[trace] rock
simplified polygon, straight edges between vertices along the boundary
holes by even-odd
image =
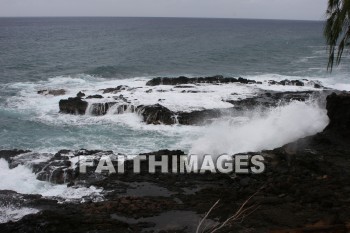
[[[6,161],[10,163],[11,159],[12,158],[18,155],[30,152],[29,150],[20,150],[14,149],[16,150],[0,150],[0,160],[1,158],[6,160]]]
[[[288,103],[295,100],[300,101],[304,101],[308,100],[312,96],[317,95],[319,100],[325,99],[328,92],[324,91],[325,92],[306,91],[294,92],[278,92],[271,91],[267,92],[263,92],[253,97],[249,97],[245,99],[237,100],[225,100],[234,105],[235,108],[244,109],[249,109],[257,107],[275,107],[281,103]]]
[[[304,83],[302,81],[298,80],[289,80],[285,79],[287,80],[283,80],[278,83],[279,84],[285,86],[285,85],[298,86],[304,86]]]
[[[280,81],[270,80],[267,82],[271,85],[275,85],[292,86],[310,86],[318,89],[323,88],[325,87],[323,86],[322,86],[321,82],[310,80],[305,79],[299,80],[288,80],[287,79]]]
[[[155,105],[144,106],[142,105],[137,107],[136,110],[143,118],[143,121],[148,124],[163,124],[170,125],[175,123],[174,116],[174,112],[173,112],[167,108],[159,104],[155,104]]]
[[[101,95],[95,94],[97,95],[91,95],[85,98],[88,99],[93,99],[94,98],[101,99],[104,97]]]
[[[85,101],[81,100],[81,98],[75,97],[76,98],[71,98],[60,100],[59,104],[59,108],[61,113],[74,114],[84,115],[88,106],[88,103]]]
[[[156,231],[171,232],[164,228],[168,220],[174,218],[177,211],[181,211],[179,219],[192,219],[198,215],[184,215],[185,211],[202,216],[219,200],[217,207],[213,208],[208,218],[215,219],[215,223],[222,223],[240,210],[245,214],[233,224],[226,224],[219,232],[283,232],[348,232],[350,220],[349,194],[350,190],[350,154],[349,141],[340,147],[328,138],[344,139],[348,140],[350,121],[350,93],[331,94],[327,99],[327,107],[330,123],[323,133],[307,137],[273,150],[267,150],[260,153],[265,158],[266,171],[260,175],[236,176],[220,174],[181,174],[161,173],[147,174],[150,155],[155,155],[157,160],[163,155],[169,155],[168,162],[172,163],[170,156],[179,156],[185,152],[164,150],[143,154],[147,157],[141,164],[141,174],[132,173],[132,160],[125,161],[125,174],[102,175],[94,173],[95,167],[88,167],[88,174],[79,174],[76,170],[72,171],[72,177],[67,181],[71,187],[77,184],[93,185],[104,190],[105,200],[98,202],[67,203],[57,204],[57,201],[43,198],[39,195],[25,195],[10,191],[0,191],[0,206],[24,206],[44,210],[36,214],[29,215],[16,222],[0,223],[0,232],[70,232],[73,226],[75,232],[139,232],[154,231],[148,227],[156,226]],[[96,150],[96,151],[81,150],[77,151],[61,150],[48,161],[41,164],[40,172],[47,172],[53,182],[62,183],[63,171],[71,166],[69,156],[91,155],[95,164],[104,155],[114,156],[113,152]],[[170,120],[172,111],[160,105],[143,107],[150,112],[147,116],[154,116],[153,121]],[[0,151],[0,158],[10,158],[23,151]],[[179,221],[182,230],[175,232],[193,232]],[[198,224],[197,218],[194,220],[194,229]],[[276,93],[270,93],[265,96],[273,97]],[[246,155],[258,154],[251,152]],[[164,190],[170,195],[164,195]]]
[[[153,152],[147,153],[142,153],[139,155],[144,155],[148,156],[150,155],[159,156],[166,155],[170,156],[175,155],[185,155],[184,151],[180,150],[172,150],[164,149],[166,150],[161,150]]]
[[[240,179],[240,184],[242,187],[246,187],[249,186],[250,180],[252,180],[248,177],[243,177],[245,178]]]
[[[51,170],[49,170],[50,166],[44,171],[42,171],[37,174],[37,179],[43,181],[47,181],[56,184],[64,184],[72,182],[74,178],[75,174],[73,169],[70,169],[66,167],[63,167],[55,168]]]
[[[110,93],[117,93],[123,90],[125,90],[129,88],[128,86],[124,85],[120,85],[115,88],[109,88],[103,89],[102,88],[103,94]]]
[[[203,110],[188,112],[182,112],[176,113],[177,117],[178,123],[184,125],[196,125],[205,124],[209,122],[209,121],[222,116],[226,113],[234,109],[209,109],[207,110]]]
[[[19,232],[25,233],[44,232],[74,232],[78,233],[91,232],[103,232],[107,233],[118,232],[130,232],[130,225],[110,218],[109,214],[95,212],[95,214],[89,214],[87,210],[76,204],[70,204],[72,205],[55,206],[55,208],[47,209],[38,213],[38,214],[26,216],[17,222],[11,222],[4,224],[0,224],[0,230],[2,233]]]
[[[342,137],[346,139],[350,138],[350,92],[345,92],[340,94],[333,93],[327,97],[327,114],[330,120],[330,121],[324,132],[327,134],[331,134],[336,137]]]
[[[81,92],[77,93],[77,97],[79,98],[83,98],[85,95],[86,94],[80,91]]]
[[[107,102],[105,103],[93,103],[90,108],[91,108],[89,114],[95,115],[96,116],[105,115],[111,107],[117,104],[116,102]]]
[[[173,88],[194,88],[194,86],[186,85],[178,85]]]
[[[167,85],[172,85],[187,84],[189,82],[189,78],[182,76],[181,76],[177,78],[162,78],[160,77],[154,78],[146,83],[147,86]]]
[[[248,84],[249,83],[256,83],[256,81],[242,78],[236,79],[237,78],[228,77],[224,77],[220,75],[209,77],[204,77],[190,78],[183,76],[176,78],[160,77],[154,78],[146,83],[147,86],[168,85],[175,85],[173,86],[180,85],[189,84],[208,83],[214,84],[227,83],[234,83],[236,82]]]
[[[320,84],[316,83],[314,84],[314,88],[322,88],[322,86]]]
[[[55,90],[40,90],[36,93],[43,95],[51,95],[55,96],[64,95],[66,94],[66,91],[63,89],[59,89]]]
[[[118,106],[114,108],[114,110],[112,114],[122,114],[127,111],[129,112],[133,112],[135,111],[135,107],[133,105],[127,104],[119,104],[116,102],[107,102],[105,103],[93,103],[90,110],[89,114],[91,114],[97,116],[105,115],[110,109],[118,104]]]

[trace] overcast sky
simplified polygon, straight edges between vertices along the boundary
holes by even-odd
[[[168,17],[207,17],[230,18],[251,18],[278,19],[323,20],[324,14],[328,0],[0,0],[0,16],[145,16]]]

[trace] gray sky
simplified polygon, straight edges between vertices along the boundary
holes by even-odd
[[[208,17],[231,18],[254,18],[277,19],[323,20],[327,0],[0,0],[0,16],[146,16],[169,17]]]

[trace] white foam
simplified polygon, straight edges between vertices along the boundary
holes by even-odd
[[[5,223],[11,221],[15,222],[19,220],[25,216],[30,214],[34,214],[39,212],[39,210],[33,208],[21,207],[23,208],[10,205],[8,206],[0,206],[0,223]]]
[[[174,86],[163,85],[151,87],[145,85],[149,78],[140,78],[120,80],[109,80],[94,78],[90,76],[80,77],[73,78],[69,77],[58,77],[50,79],[46,82],[42,81],[37,83],[18,83],[10,84],[9,88],[19,89],[19,95],[13,97],[8,99],[7,106],[22,110],[30,110],[40,115],[55,115],[58,111],[58,104],[59,100],[74,96],[81,90],[87,95],[100,94],[106,98],[110,98],[111,103],[116,101],[112,97],[123,95],[133,106],[144,105],[151,105],[159,103],[173,111],[188,111],[217,108],[228,108],[233,106],[223,100],[228,100],[242,98],[253,95],[256,91],[251,87],[237,83],[222,85],[209,85],[205,84],[197,85],[193,85],[193,88],[174,88]],[[45,89],[63,89],[68,90],[66,94],[61,96],[39,95],[36,91]],[[110,93],[103,94],[102,89],[119,86],[120,85],[128,85],[132,90],[122,90],[116,94]],[[98,99],[85,100],[91,103],[106,102],[106,99],[102,100]],[[149,93],[145,91],[153,90]],[[199,93],[190,93],[194,91]]]
[[[31,119],[35,121],[39,121],[49,124],[70,124],[74,125],[101,124],[111,123],[124,124],[130,126],[141,122],[140,118],[134,117],[123,117],[119,115],[113,115],[113,108],[106,117],[82,116],[78,116],[59,114],[59,109],[58,104],[59,100],[74,96],[81,90],[87,95],[101,94],[105,99],[93,99],[85,100],[92,103],[106,102],[106,99],[111,102],[115,102],[114,97],[122,95],[129,101],[129,104],[134,106],[160,104],[175,112],[180,111],[187,112],[197,110],[220,108],[229,108],[233,106],[225,100],[236,100],[254,96],[259,90],[286,91],[317,90],[311,86],[303,86],[303,87],[292,86],[270,85],[266,80],[298,79],[302,77],[284,76],[273,74],[264,74],[266,75],[249,76],[246,78],[264,82],[261,84],[252,84],[246,85],[238,83],[219,85],[206,84],[188,85],[192,88],[176,88],[173,86],[163,85],[151,87],[145,85],[149,78],[139,78],[120,80],[109,80],[100,78],[96,78],[88,75],[78,75],[74,77],[64,76],[51,78],[47,81],[8,84],[8,88],[17,89],[19,94],[7,99],[7,108],[11,108],[31,115]],[[63,89],[67,90],[66,94],[61,96],[39,95],[36,91],[45,89]],[[132,89],[123,90],[115,94],[111,93],[103,94],[102,89],[119,86],[124,84]]]
[[[99,94],[104,96],[105,100],[97,99],[89,99],[90,104],[107,100],[115,101],[113,97],[121,95],[129,100],[131,106],[146,105],[159,103],[174,111],[188,111],[217,108],[228,108],[234,106],[224,100],[236,100],[254,96],[262,90],[279,91],[295,91],[316,90],[312,84],[300,87],[296,86],[269,85],[268,80],[280,81],[286,79],[293,80],[306,78],[313,81],[321,80],[325,86],[342,90],[350,90],[350,82],[343,78],[321,78],[298,76],[289,76],[274,74],[261,74],[244,77],[264,82],[260,84],[245,84],[236,83],[220,85],[203,84],[197,85],[184,85],[192,87],[184,88],[163,85],[152,87],[145,84],[151,78],[139,78],[118,80],[98,78],[87,75],[63,76],[51,78],[46,81],[7,84],[6,88],[15,90],[19,94],[8,98],[5,106],[6,110],[20,112],[24,119],[45,124],[59,129],[58,133],[46,138],[28,149],[45,152],[54,152],[67,146],[71,149],[81,149],[79,148],[110,150],[117,152],[133,154],[165,148],[171,149],[179,146],[185,150],[202,131],[204,127],[194,126],[185,126],[175,125],[171,126],[161,125],[146,125],[136,113],[127,112],[123,114],[115,115],[112,107],[105,116],[59,114],[58,100],[74,96],[81,90],[87,95]],[[38,95],[37,91],[43,89],[64,89],[68,92],[62,96]],[[103,94],[102,89],[120,86],[125,84],[131,88],[114,94],[110,93]],[[98,134],[104,130],[109,132],[105,134]],[[71,132],[78,130],[79,135]],[[125,139],[129,137],[130,143]],[[109,131],[115,128],[115,132]],[[199,93],[190,93],[194,91]]]
[[[83,198],[84,196],[95,195],[100,195],[101,189],[98,189],[92,186],[90,188],[82,187],[77,188],[69,187],[65,185],[55,185],[44,181],[40,181],[36,179],[36,175],[32,173],[31,169],[25,166],[21,165],[17,166],[16,168],[10,169],[7,161],[3,159],[0,159],[0,177],[2,177],[2,181],[0,183],[0,190],[12,190],[24,194],[39,194],[45,197],[60,197],[66,199],[66,200]]]
[[[328,123],[328,118],[326,114],[326,110],[322,109],[314,103],[293,102],[285,106],[281,106],[270,110],[266,115],[258,113],[252,118],[244,123],[231,125],[226,121],[221,121],[209,128],[205,135],[193,143],[190,154],[204,155],[205,154],[218,155],[227,153],[232,154],[243,152],[253,152],[265,149],[272,149],[306,136],[312,135],[323,130]]]

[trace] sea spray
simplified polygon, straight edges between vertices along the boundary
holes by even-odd
[[[228,121],[218,121],[209,128],[203,137],[201,137],[193,143],[190,150],[190,154],[202,155],[209,154],[214,156],[226,153],[233,154],[244,152],[260,151],[264,149],[272,149],[306,136],[312,135],[323,130],[328,123],[328,118],[325,109],[320,108],[315,102],[304,102],[294,101],[289,104],[272,108],[266,113],[258,113],[246,122],[233,124]]]
[[[24,194],[39,194],[46,197],[59,197],[67,200],[68,201],[71,199],[79,199],[85,196],[94,195],[98,195],[102,190],[98,189],[94,187],[87,188],[83,187],[75,188],[64,185],[55,185],[45,181],[40,181],[36,179],[36,176],[28,166],[20,165],[10,170],[8,162],[3,159],[0,159],[0,176],[2,177],[2,181],[0,183],[0,190],[12,190]]]
[[[32,208],[23,207],[19,207],[11,205],[7,205],[1,206],[0,204],[0,224],[3,223],[5,223],[11,221],[15,222],[19,220],[26,215],[38,213],[39,211],[39,210]]]

